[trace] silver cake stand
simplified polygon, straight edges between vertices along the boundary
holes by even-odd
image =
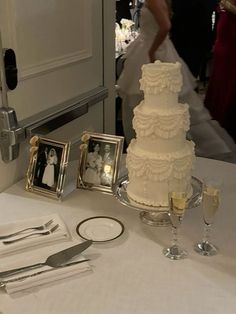
[[[135,202],[135,201],[130,198],[127,193],[127,187],[129,183],[128,176],[129,175],[125,175],[117,181],[116,185],[113,188],[113,192],[118,201],[124,205],[134,209],[140,211],[140,217],[141,221],[149,225],[154,226],[168,226],[171,224],[169,216],[169,207],[160,207],[150,206]],[[192,177],[191,182],[193,191],[192,195],[188,201],[188,209],[193,208],[199,206],[201,202],[202,187],[202,183],[197,177]]]

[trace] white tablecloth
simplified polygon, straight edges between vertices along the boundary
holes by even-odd
[[[236,242],[235,238],[236,214],[236,165],[218,161],[198,158],[194,175],[200,178],[217,173],[221,176],[224,185],[223,190],[221,207],[216,217],[212,235],[215,242],[220,249],[220,253],[213,257],[203,257],[195,253],[192,248],[194,243],[201,238],[203,228],[200,208],[191,209],[186,214],[181,232],[181,239],[182,243],[189,253],[189,258],[179,261],[172,261],[163,256],[162,249],[170,243],[171,231],[169,227],[151,227],[142,223],[139,218],[139,212],[122,205],[112,196],[93,191],[77,190],[68,196],[61,202],[43,197],[24,191],[24,182],[20,182],[0,195],[0,219],[1,223],[42,215],[57,213],[62,217],[70,229],[73,236],[78,237],[76,233],[76,225],[82,220],[91,216],[104,215],[115,217],[123,222],[125,226],[125,233],[119,238],[107,244],[94,244],[84,255],[92,259],[93,271],[78,277],[48,286],[28,294],[14,298],[0,289],[0,314],[7,314],[98,314],[206,314],[236,314]]]

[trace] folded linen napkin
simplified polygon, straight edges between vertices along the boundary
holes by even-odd
[[[51,283],[60,280],[71,277],[86,271],[91,270],[90,265],[86,262],[76,264],[69,266],[61,268],[53,268],[49,266],[43,266],[29,271],[25,271],[9,277],[0,278],[0,285],[1,287],[1,282],[6,283],[3,286],[8,294],[25,291],[30,292],[33,287],[42,288],[43,285]],[[35,250],[31,250],[30,252],[19,253],[10,256],[6,256],[1,259],[0,271],[4,271],[16,268],[34,264],[40,262],[44,262],[48,256],[57,252],[64,249],[80,243],[81,241],[74,240],[66,243],[55,244],[52,246],[39,248]],[[78,256],[68,262],[69,263],[84,260],[84,258],[79,254]],[[23,278],[22,280],[12,281],[17,278]],[[31,276],[26,278],[25,277],[31,275]],[[11,282],[7,282],[11,280]]]
[[[0,236],[8,235],[9,234],[26,228],[31,227],[39,226],[46,223],[50,220],[53,220],[53,222],[48,228],[49,230],[52,226],[59,225],[58,229],[54,232],[48,235],[38,236],[26,238],[26,239],[9,244],[5,245],[3,241],[16,239],[28,234],[31,232],[38,232],[32,230],[7,239],[0,240],[0,257],[7,254],[11,254],[17,251],[34,247],[39,245],[45,245],[51,243],[55,241],[59,241],[70,240],[71,238],[70,234],[65,224],[61,218],[56,214],[51,214],[53,215],[37,217],[25,220],[21,220],[6,224],[0,225]]]

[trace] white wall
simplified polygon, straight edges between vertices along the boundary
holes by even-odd
[[[21,148],[21,153],[19,158],[18,159],[13,161],[6,164],[0,158],[0,192],[1,192],[5,189],[13,184],[23,177],[24,177],[26,172],[28,161],[28,151],[27,146],[26,144],[22,144],[20,150]]]

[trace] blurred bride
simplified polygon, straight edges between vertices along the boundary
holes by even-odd
[[[191,119],[190,135],[196,145],[196,153],[201,156],[229,152],[229,148],[218,134],[210,123],[211,117],[209,113],[205,108],[201,99],[194,90],[196,86],[196,80],[192,75],[186,64],[179,56],[168,36],[171,26],[170,17],[171,11],[170,2],[166,0],[146,0],[141,10],[140,31],[140,35],[130,44],[124,57],[125,61],[123,70],[117,82],[119,95],[122,99],[122,116],[123,128],[127,144],[129,144],[130,140],[135,137],[135,133],[132,127],[133,111],[134,107],[138,105],[143,98],[143,94],[140,90],[140,86],[139,81],[141,77],[141,69],[142,65],[159,60],[163,62],[180,62],[182,66],[181,68],[183,79],[183,86],[179,96],[180,103],[188,103],[190,107],[190,121]]]

